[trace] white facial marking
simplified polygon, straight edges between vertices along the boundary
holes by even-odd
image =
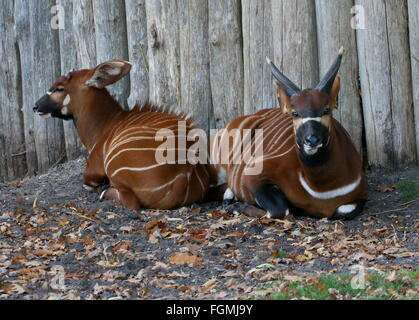
[[[49,113],[37,113],[39,114],[41,118],[46,119],[50,118],[51,116],[51,114]]]
[[[224,194],[223,199],[224,200],[230,200],[234,199],[235,196],[233,192],[230,188],[227,188]]]
[[[352,212],[356,207],[356,205],[354,204],[346,204],[348,205],[343,205],[341,206],[337,209],[338,213],[345,214]]]
[[[64,100],[63,103],[64,106],[67,106],[71,101],[70,95],[67,95]]]
[[[50,95],[53,93],[51,91],[46,91],[48,92],[45,94]]]
[[[314,147],[312,147],[306,144],[304,144],[304,150],[306,154],[311,155],[315,154],[318,150],[320,148],[324,145],[322,144],[318,145]]]
[[[311,189],[300,172],[299,174],[299,178],[300,182],[303,187],[312,197],[325,200],[328,199],[332,199],[341,196],[343,196],[355,190],[358,186],[361,181],[361,176],[358,177],[355,182],[352,183],[348,185],[335,189],[328,191],[320,192],[314,191],[316,190]]]
[[[303,124],[309,121],[314,121],[321,122],[321,119],[323,118],[319,117],[303,117],[305,118],[301,118],[301,121]]]

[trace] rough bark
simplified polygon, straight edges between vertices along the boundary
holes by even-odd
[[[244,103],[243,90],[244,86],[243,71],[243,48],[241,18],[241,8],[239,0],[214,0],[209,2],[209,36],[210,58],[210,67],[211,85],[213,105],[213,122],[211,126],[219,129],[224,127],[228,122],[243,114]]]
[[[334,111],[334,117],[346,128],[359,152],[362,150],[362,135],[363,125],[361,105],[361,100],[359,95],[358,80],[358,63],[356,45],[356,34],[355,30],[351,28],[351,9],[353,5],[353,0],[330,1],[324,0],[316,0],[316,14],[317,28],[319,67],[320,76],[325,74],[336,57],[340,47],[343,46],[345,51],[339,73],[341,80],[340,90],[338,104],[338,109]]]
[[[65,29],[59,30],[60,51],[61,69],[63,75],[71,71],[80,69],[77,59],[77,53],[75,44],[76,42],[75,32],[73,24],[73,11],[74,3],[71,1],[61,0],[57,0],[57,4],[63,7],[65,13],[64,20]],[[63,121],[65,143],[67,158],[69,160],[77,158],[81,153],[82,148],[80,139],[79,138],[75,127],[73,121]]]
[[[97,64],[96,53],[96,45],[95,28],[93,8],[93,4],[91,0],[72,0],[73,4],[73,26],[75,45],[75,49],[77,56],[77,60],[78,68],[93,68]]]
[[[244,113],[249,114],[261,109],[274,107],[276,104],[270,69],[266,62],[266,56],[273,57],[273,51],[272,21],[271,6],[271,0],[262,1],[242,0],[242,7],[243,50],[244,76]]]
[[[54,82],[60,75],[60,55],[58,31],[51,28],[51,20],[52,18],[51,9],[55,4],[55,0],[29,1],[29,15],[32,45],[32,53],[30,62],[32,75],[31,80],[31,88],[33,95],[30,104],[33,105],[37,99],[44,95]],[[38,116],[34,116],[32,112],[34,119],[34,124],[35,142],[39,173],[46,172],[52,165],[65,158],[65,150],[63,130],[63,125],[61,120],[53,119],[43,119]]]
[[[412,80],[413,96],[414,110],[415,122],[416,142],[417,160],[419,165],[419,1],[415,0],[408,0],[408,16],[409,24],[410,46],[411,64]]]
[[[416,163],[416,149],[414,123],[411,79],[409,47],[407,28],[407,6],[405,1],[388,0],[384,1],[373,1],[357,0],[357,4],[362,5],[365,9],[365,18],[366,24],[365,29],[357,29],[357,36],[358,53],[366,135],[369,162],[373,165],[387,167],[403,166]]]
[[[148,53],[147,32],[147,25],[145,4],[145,0],[125,0],[126,9],[127,29],[129,60],[133,65],[130,74],[130,82],[131,86],[130,95],[128,101],[128,105],[132,108],[136,102],[146,102],[149,97],[148,61],[147,60]]]
[[[180,51],[181,75],[181,95],[180,108],[185,112],[193,116],[195,123],[201,128],[208,131],[212,101],[211,100],[211,94],[209,60],[208,33],[208,2],[205,0],[178,0],[179,29]]]
[[[124,1],[102,0],[93,0],[93,7],[95,27],[96,42],[97,62],[100,63],[115,59],[121,59],[128,60],[128,48],[126,32],[126,24],[125,3]],[[127,108],[127,101],[129,94],[130,86],[129,75],[108,88],[117,101],[125,108]]]
[[[273,60],[282,71],[298,86],[302,89],[315,87],[319,81],[317,46],[316,23],[315,4],[313,0],[281,0],[279,1],[272,1],[272,9],[273,47],[274,55]]]
[[[146,0],[147,30],[149,67],[149,88],[150,100],[155,103],[161,105],[174,105],[179,107],[181,99],[180,70],[179,36],[178,27],[177,1],[153,0]]]
[[[22,99],[21,109],[23,114],[24,130],[26,157],[27,171],[28,175],[34,175],[37,170],[37,160],[35,140],[34,121],[34,114],[32,109],[35,101],[32,89],[33,78],[32,69],[32,42],[29,17],[30,15],[29,6],[29,2],[25,0],[15,0],[14,15],[14,19],[16,35],[16,49],[18,50],[19,56],[21,75],[21,87],[20,92]]]
[[[23,131],[24,130],[22,108],[21,76],[19,51],[16,42],[14,23],[14,1],[7,1],[0,6],[0,31],[2,38],[0,44],[0,55],[2,58],[0,65],[0,99],[1,103],[0,116],[0,180],[11,180],[23,176],[27,172],[25,152],[25,143]]]

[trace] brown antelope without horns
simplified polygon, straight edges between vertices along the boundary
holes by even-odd
[[[208,189],[210,178],[209,166],[199,163],[195,164],[185,161],[179,161],[182,157],[177,155],[177,151],[191,146],[193,142],[185,138],[196,128],[188,117],[158,108],[147,103],[141,106],[136,106],[130,111],[123,110],[118,102],[113,98],[105,87],[127,75],[131,68],[131,63],[121,60],[114,60],[100,64],[92,69],[74,71],[57,79],[50,90],[37,102],[34,111],[45,118],[50,116],[74,121],[82,142],[89,151],[89,155],[84,173],[84,186],[88,189],[92,190],[99,186],[110,184],[110,188],[103,191],[101,198],[114,200],[118,203],[135,210],[143,207],[148,208],[167,209],[190,204],[201,201]],[[176,161],[167,163],[156,161],[156,152],[163,140],[155,137],[161,129],[171,130],[176,138],[186,139],[184,144],[175,140]]]
[[[343,47],[331,67],[316,88],[301,90],[279,71],[275,65],[268,59],[275,81],[280,108],[262,110],[251,115],[242,116],[230,122],[224,130],[219,131],[213,140],[211,157],[213,163],[217,165],[220,176],[225,175],[228,188],[223,198],[230,199],[235,197],[251,205],[236,204],[241,211],[256,215],[267,213],[267,217],[282,218],[289,213],[312,215],[321,218],[351,219],[361,212],[366,200],[366,185],[361,158],[346,131],[332,116],[332,110],[336,108],[338,94],[340,87],[340,78],[336,76],[342,59]],[[263,157],[256,157],[252,163],[232,162],[231,153],[226,164],[220,160],[220,146],[229,145],[231,150],[262,147]],[[258,143],[254,138],[249,146],[238,144],[232,139],[234,129],[241,131],[247,129],[254,132],[258,129],[263,129],[263,142]],[[261,174],[246,174],[245,169],[259,162],[263,163]],[[256,209],[254,203],[266,211]]]

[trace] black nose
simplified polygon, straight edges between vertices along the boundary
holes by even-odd
[[[310,135],[305,138],[305,143],[312,147],[314,147],[316,146],[320,143],[320,139],[316,136],[314,135]]]
[[[36,103],[34,107],[33,106],[33,111],[36,112],[37,111],[39,107],[37,103]]]

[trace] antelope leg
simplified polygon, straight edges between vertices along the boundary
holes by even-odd
[[[257,188],[251,191],[258,205],[262,208],[267,211],[267,217],[272,218],[281,219],[288,215],[289,213],[288,201],[283,193],[276,185],[272,184],[262,184]]]
[[[361,199],[359,200],[358,200],[353,203],[342,205],[339,207],[337,209],[331,218],[331,219],[336,220],[349,220],[353,219],[359,215],[361,213],[366,201],[365,199]]]

